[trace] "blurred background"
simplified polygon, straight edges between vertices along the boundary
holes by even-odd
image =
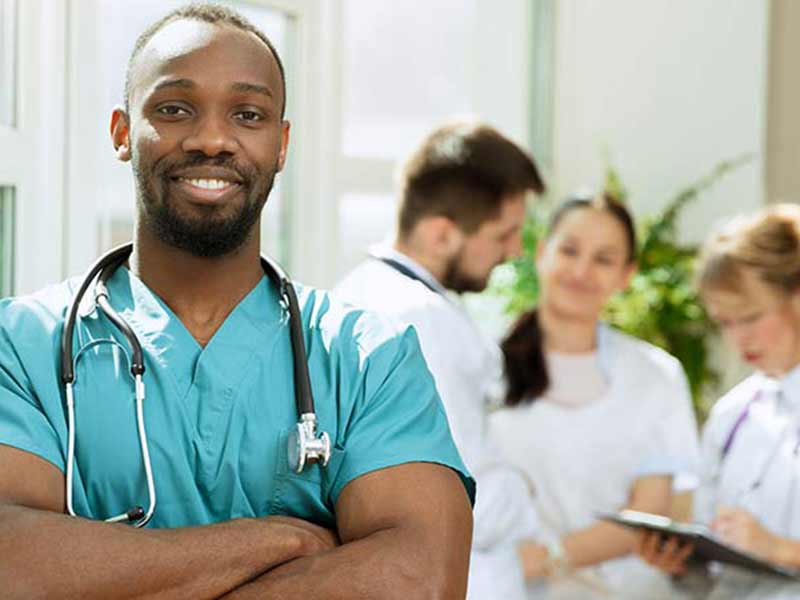
[[[791,59],[800,53],[800,4],[791,0],[557,0],[245,0],[222,2],[240,10],[271,37],[283,57],[288,77],[288,118],[293,122],[289,163],[271,197],[263,224],[265,250],[280,260],[300,281],[328,288],[364,256],[365,248],[391,232],[394,216],[394,174],[400,161],[430,129],[449,117],[476,117],[487,121],[530,150],[544,171],[550,190],[542,205],[581,187],[619,186],[640,221],[657,220],[672,206],[667,243],[689,251],[720,218],[771,202],[800,199],[800,80]],[[0,0],[0,296],[29,292],[48,283],[83,272],[101,251],[130,238],[134,201],[130,167],[115,160],[107,131],[112,107],[121,102],[125,66],[136,37],[150,23],[182,2],[170,0]],[[488,331],[498,334],[507,320],[506,305],[533,301],[530,275],[509,267],[485,297],[469,302]],[[656,304],[623,306],[614,318],[630,321],[630,311],[659,310]],[[726,377],[734,379],[724,357],[711,358]],[[687,189],[691,192],[687,202],[674,204]],[[687,320],[703,318],[688,308]]]

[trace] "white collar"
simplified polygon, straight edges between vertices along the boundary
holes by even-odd
[[[380,243],[369,248],[369,255],[377,259],[390,259],[399,263],[408,269],[433,289],[433,290],[449,299],[449,293],[436,279],[428,270],[408,256],[398,251],[387,243]]]
[[[793,369],[781,377],[773,379],[767,378],[767,385],[773,385],[780,391],[779,398],[779,403],[786,403],[785,408],[794,411],[800,409],[800,365],[796,365]]]

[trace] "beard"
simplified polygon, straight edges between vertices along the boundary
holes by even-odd
[[[443,287],[456,293],[461,294],[471,292],[475,293],[484,291],[488,284],[488,274],[481,278],[477,276],[467,273],[463,267],[464,257],[463,248],[452,256],[445,267],[442,283]]]
[[[133,156],[132,164],[136,183],[140,220],[159,240],[168,245],[185,251],[195,256],[210,258],[224,256],[240,248],[252,235],[273,185],[278,168],[277,162],[271,169],[260,172],[256,169],[239,164],[230,157],[210,157],[200,154],[194,155],[180,161],[161,160],[154,163],[146,163],[138,154]],[[183,214],[177,209],[169,194],[170,174],[179,169],[199,166],[223,167],[237,173],[241,180],[240,186],[246,200],[231,214],[223,215],[217,206],[208,207],[207,216],[194,217]]]

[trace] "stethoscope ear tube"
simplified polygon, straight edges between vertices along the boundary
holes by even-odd
[[[143,375],[145,370],[143,354],[141,346],[135,334],[127,322],[113,309],[108,298],[108,294],[106,284],[116,269],[128,257],[122,257],[119,263],[110,263],[103,268],[95,288],[95,301],[104,313],[124,336],[130,345],[132,354],[131,359],[131,374],[135,377],[138,375]]]
[[[307,354],[304,341],[299,304],[295,290],[289,278],[276,263],[262,256],[261,261],[264,272],[278,288],[289,312],[290,339],[293,353],[293,375],[295,388],[297,413],[299,417],[306,414],[315,414],[315,406],[308,367]]]
[[[310,381],[305,345],[304,341],[298,300],[293,286],[289,280],[284,280],[283,291],[286,298],[290,313],[289,326],[294,358],[294,380],[297,392],[296,400],[298,415],[315,414],[315,408]]]
[[[79,308],[86,291],[98,274],[109,264],[117,265],[130,255],[133,247],[132,243],[126,243],[114,249],[96,261],[88,271],[83,280],[69,307],[61,338],[61,377],[64,384],[73,383],[75,379],[73,357],[73,333]]]

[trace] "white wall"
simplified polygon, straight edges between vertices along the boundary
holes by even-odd
[[[608,150],[631,194],[631,202],[638,217],[658,210],[675,191],[708,172],[718,162],[744,153],[757,152],[757,160],[731,175],[687,212],[680,231],[685,240],[699,241],[719,217],[756,207],[763,203],[763,169],[767,60],[768,3],[759,1],[733,2],[726,0],[560,0],[557,5],[554,123],[554,190],[558,197],[583,185],[600,187],[604,170],[604,152]]]

